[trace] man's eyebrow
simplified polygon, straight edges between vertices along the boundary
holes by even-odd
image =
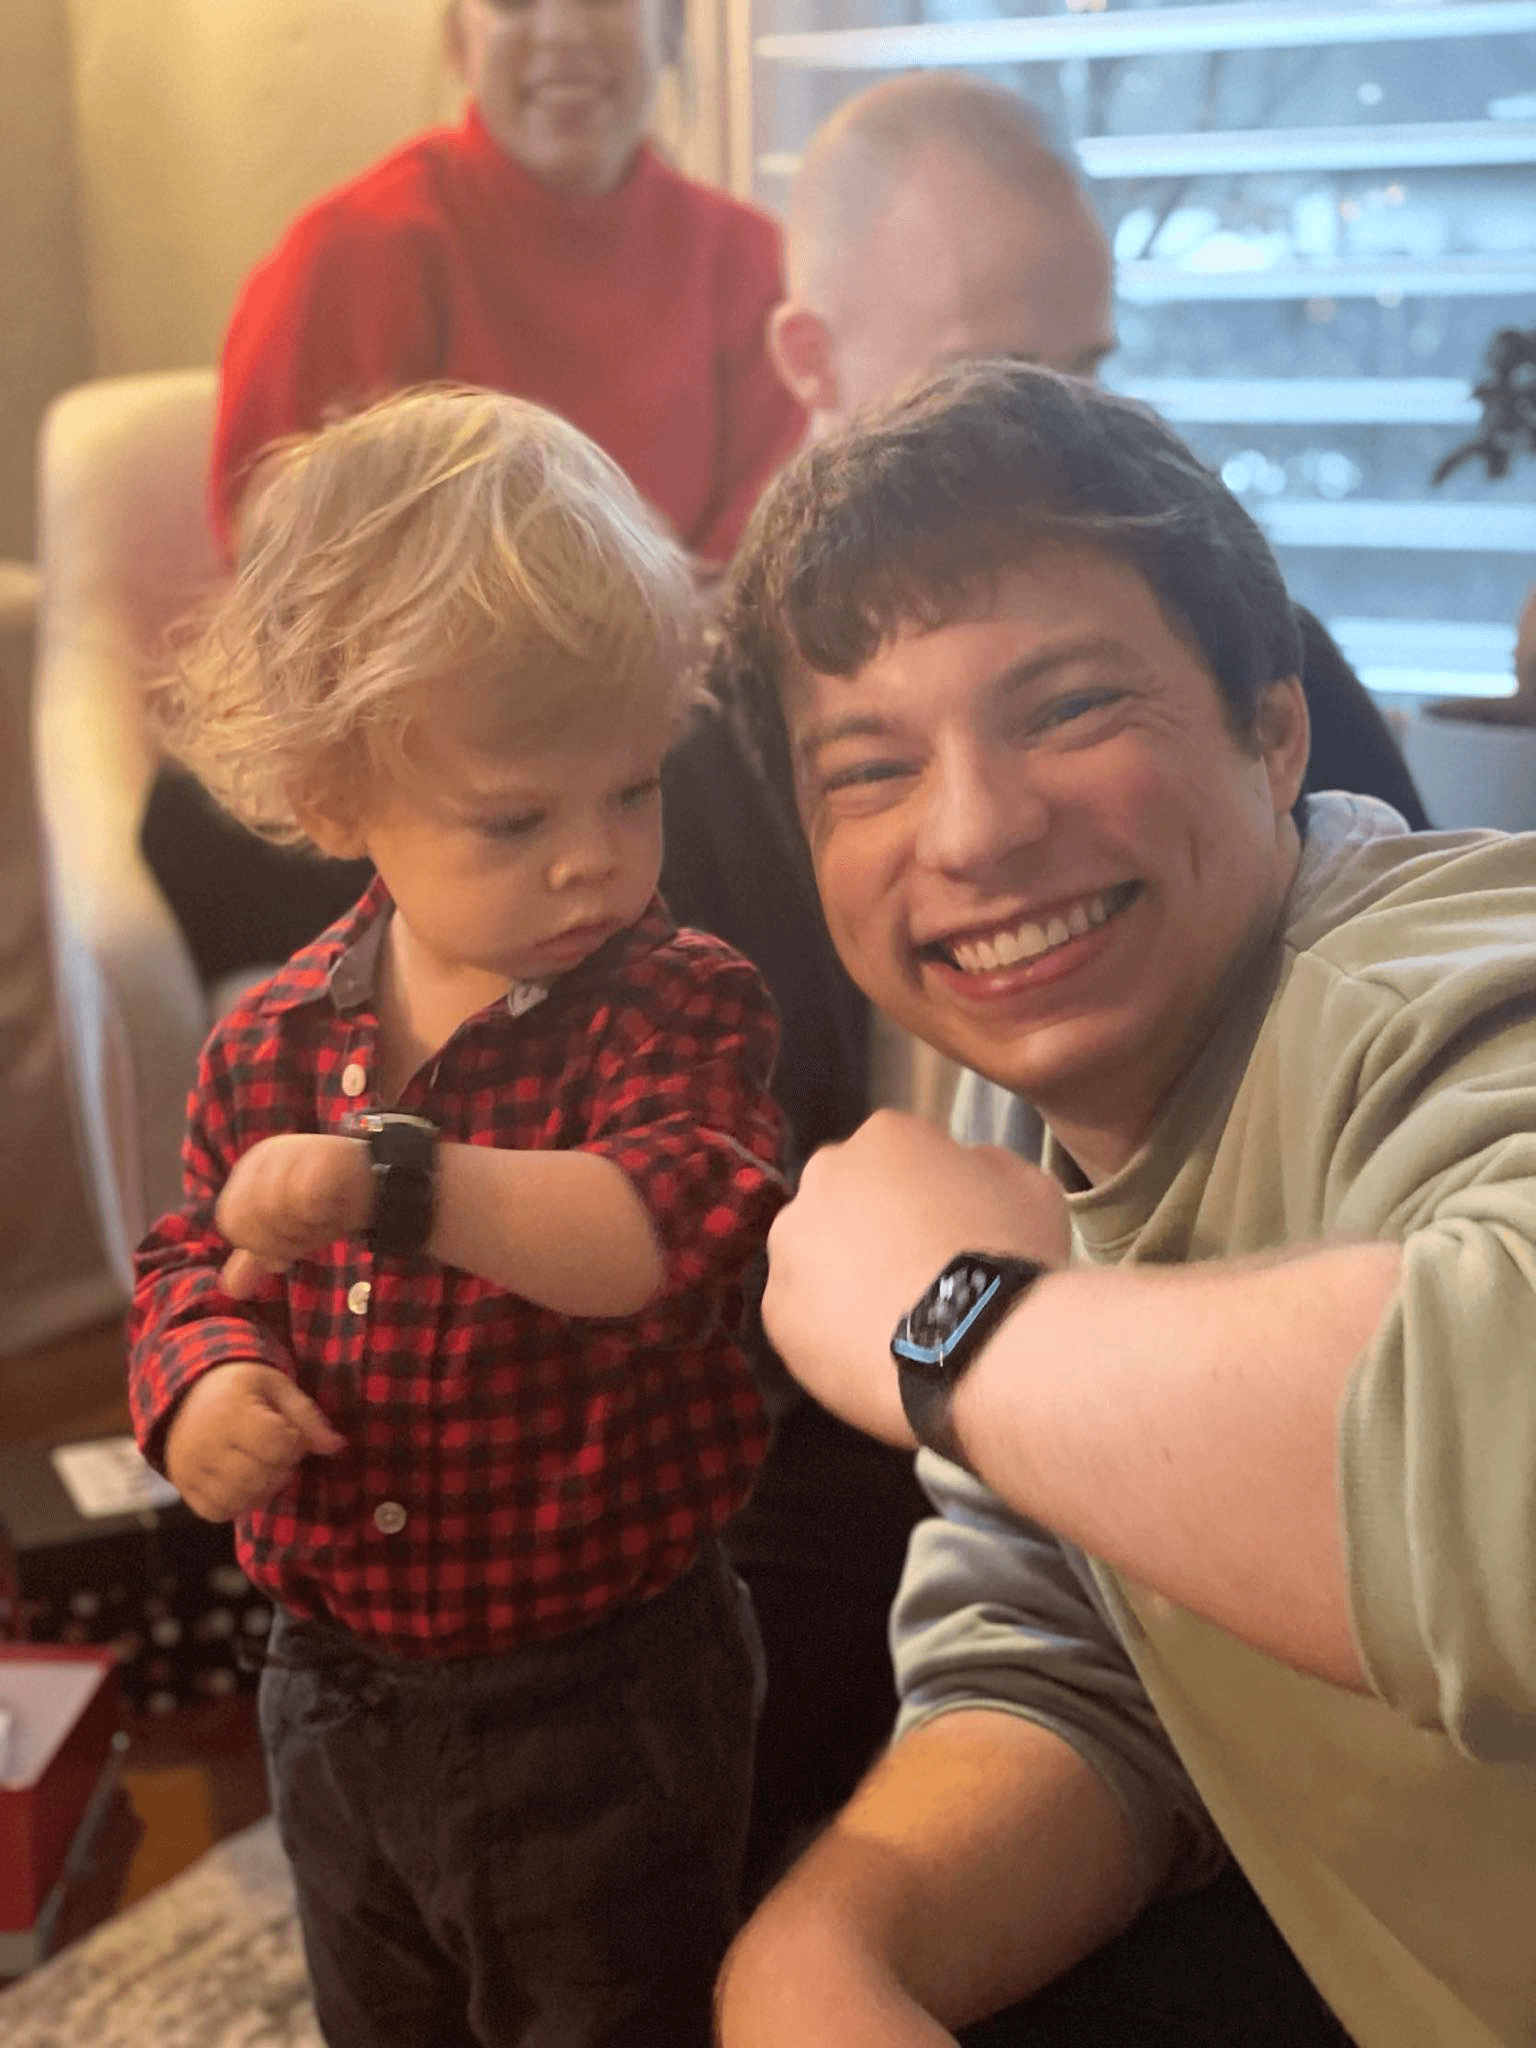
[[[1123,641],[1110,635],[1097,634],[1054,644],[1002,668],[985,685],[986,694],[1003,698],[1043,680],[1056,670],[1080,662],[1111,659],[1124,668],[1134,660],[1134,652]],[[827,747],[845,740],[862,738],[883,739],[899,735],[902,729],[901,722],[872,711],[853,711],[818,721],[807,728],[796,744],[796,753],[805,762]]]
[[[1052,645],[1005,667],[993,677],[988,687],[990,695],[1005,696],[1028,687],[1059,669],[1080,662],[1112,660],[1124,665],[1134,656],[1124,641],[1111,635],[1095,634]]]
[[[802,759],[808,759],[829,745],[852,738],[889,738],[897,729],[895,722],[872,712],[856,712],[819,721],[808,728],[799,739],[796,750]]]

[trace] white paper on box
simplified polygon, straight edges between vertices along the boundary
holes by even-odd
[[[51,1460],[75,1507],[82,1516],[93,1519],[165,1507],[179,1500],[176,1489],[147,1464],[130,1436],[122,1436],[54,1447]]]
[[[37,1783],[80,1718],[102,1681],[103,1667],[95,1660],[29,1659],[24,1655],[0,1658],[0,1702],[12,1718],[1,1785],[8,1789],[24,1789]]]

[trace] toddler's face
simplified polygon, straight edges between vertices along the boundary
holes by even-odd
[[[642,914],[656,887],[663,852],[659,773],[670,735],[670,719],[654,704],[638,710],[621,725],[512,755],[474,738],[468,721],[449,714],[423,725],[411,742],[411,781],[387,781],[364,807],[358,834],[387,885],[416,952],[446,977],[481,973],[494,983],[550,979],[571,969]]]

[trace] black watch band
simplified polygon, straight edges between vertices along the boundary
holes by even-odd
[[[965,1371],[963,1366],[952,1378],[933,1377],[908,1369],[898,1371],[898,1383],[903,1409],[919,1446],[933,1451],[950,1461],[969,1469],[968,1461],[954,1433],[951,1411],[954,1388]]]
[[[953,1431],[951,1411],[955,1389],[1000,1323],[1048,1268],[1036,1260],[1008,1255],[964,1251],[949,1262],[898,1326],[891,1340],[903,1408],[919,1444],[963,1465],[966,1461]]]
[[[421,1251],[431,1236],[436,1208],[437,1127],[425,1119],[400,1112],[363,1112],[351,1120],[350,1133],[365,1139],[369,1147],[373,1194],[370,1222],[363,1233],[375,1255],[407,1257]]]

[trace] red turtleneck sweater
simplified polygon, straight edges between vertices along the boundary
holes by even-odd
[[[545,404],[583,429],[618,462],[693,551],[711,561],[728,558],[761,487],[802,437],[804,416],[778,382],[766,349],[766,318],[782,294],[779,232],[763,213],[680,175],[644,145],[619,188],[599,198],[565,196],[538,183],[496,145],[473,110],[460,127],[425,133],[304,211],[243,287],[226,337],[212,475],[213,518],[225,537],[249,466],[271,440],[410,384],[443,378],[501,389]]]

